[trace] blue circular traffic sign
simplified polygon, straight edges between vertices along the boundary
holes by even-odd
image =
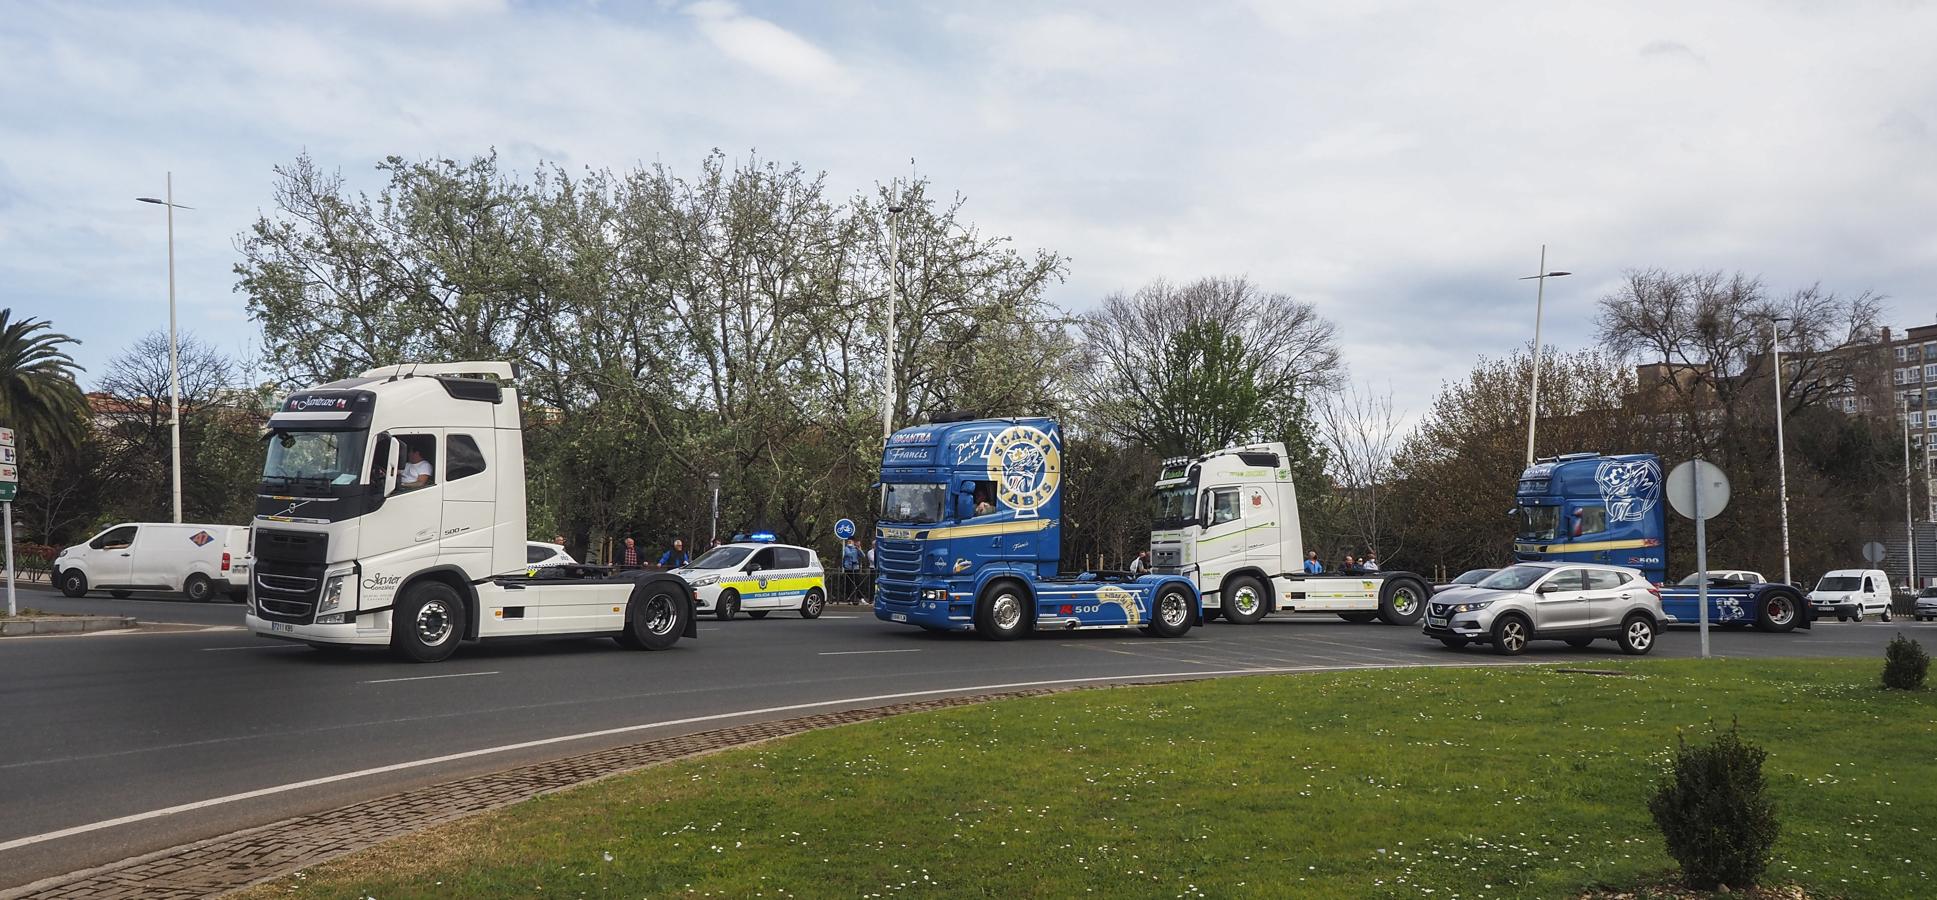
[[[847,540],[853,538],[856,532],[856,527],[853,521],[847,518],[842,518],[835,523],[834,531],[837,537],[842,540]]]

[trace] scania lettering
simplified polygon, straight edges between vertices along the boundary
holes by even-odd
[[[509,362],[396,365],[291,394],[268,420],[267,450],[252,528],[256,557],[245,622],[254,634],[326,647],[387,646],[403,658],[427,663],[447,658],[463,640],[540,636],[609,635],[631,649],[665,649],[696,633],[692,590],[679,576],[570,565],[527,568],[526,501],[518,401]],[[427,469],[428,483],[414,485]]]
[[[939,631],[972,631],[990,640],[1010,640],[1033,630],[1116,629],[1138,628],[1162,637],[1181,636],[1201,619],[1197,592],[1188,580],[1174,575],[1135,576],[1125,572],[1060,573],[1062,441],[1057,423],[1042,417],[937,422],[892,434],[884,449],[875,549],[878,574],[874,608],[878,619]]]
[[[1513,519],[1516,529],[1514,557],[1524,561],[1569,561],[1623,566],[1640,570],[1649,581],[1660,586],[1663,611],[1670,623],[1695,624],[1700,619],[1700,584],[1687,580],[1672,586],[1664,585],[1669,568],[1663,468],[1656,454],[1572,453],[1538,460],[1519,477]],[[1728,573],[1712,569],[1707,590],[1710,623],[1728,626],[1752,625],[1763,631],[1783,632],[1811,626],[1811,614],[1801,591],[1789,585],[1725,577]]]
[[[1151,549],[1153,570],[1190,578],[1201,591],[1206,618],[1220,616],[1233,623],[1253,624],[1272,612],[1330,612],[1355,623],[1379,619],[1391,624],[1414,624],[1420,619],[1429,590],[1426,579],[1408,572],[1305,574],[1300,515],[1286,449],[1283,443],[1271,442],[1218,450],[1199,457],[1166,459],[1155,487]]]

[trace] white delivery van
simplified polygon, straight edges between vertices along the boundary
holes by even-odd
[[[1852,619],[1859,622],[1869,613],[1879,614],[1883,621],[1890,622],[1892,593],[1887,575],[1881,570],[1851,570],[1832,570],[1823,576],[1808,598],[1818,619],[1833,615],[1840,621]]]
[[[91,590],[105,590],[117,598],[125,598],[134,590],[181,592],[191,600],[204,601],[223,596],[238,603],[247,599],[251,566],[250,529],[245,526],[203,524],[125,523],[108,528],[87,543],[65,548],[53,563],[56,583],[67,597],[81,597]]]

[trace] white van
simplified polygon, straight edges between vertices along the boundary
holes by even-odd
[[[182,592],[191,600],[204,601],[224,595],[237,603],[247,599],[251,565],[250,530],[247,526],[158,523],[126,523],[110,527],[86,543],[65,548],[53,563],[56,584],[67,597],[82,597],[90,590],[107,590],[113,597],[126,598],[133,590]]]
[[[1890,622],[1892,593],[1887,574],[1880,570],[1851,570],[1833,570],[1825,574],[1807,598],[1819,619],[1833,614],[1840,622],[1852,619],[1859,622],[1869,613],[1879,614],[1883,621]]]

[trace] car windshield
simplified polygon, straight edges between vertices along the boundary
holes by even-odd
[[[942,521],[946,497],[946,486],[938,483],[885,483],[883,487],[880,520],[889,522],[927,524]]]
[[[1521,529],[1518,537],[1524,540],[1549,541],[1557,538],[1559,530],[1560,509],[1556,506],[1523,506],[1521,510]]]
[[[1524,590],[1554,570],[1539,566],[1513,566],[1498,571],[1478,582],[1475,586],[1483,589],[1504,590]]]
[[[1152,529],[1175,529],[1188,525],[1192,517],[1195,488],[1188,483],[1155,489],[1153,496]]]
[[[1860,579],[1853,576],[1826,576],[1821,579],[1816,590],[1825,591],[1854,591],[1860,588]]]
[[[1925,587],[1917,594],[1921,598],[1937,598],[1937,587]]]
[[[265,483],[305,482],[340,485],[357,483],[361,479],[366,431],[300,431],[278,430],[270,434],[262,476]]]
[[[723,569],[737,565],[752,552],[752,548],[728,546],[715,547],[684,567],[690,569]]]
[[[1475,569],[1463,573],[1453,580],[1453,584],[1469,585],[1476,584],[1498,571],[1494,569]]]

